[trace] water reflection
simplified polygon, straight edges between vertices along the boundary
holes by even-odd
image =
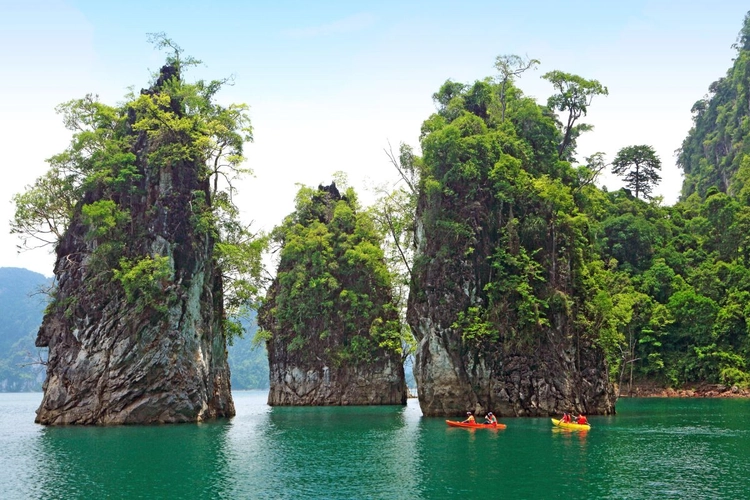
[[[86,427],[42,428],[38,439],[39,477],[31,487],[37,498],[92,498],[92,493],[107,498],[206,498],[220,496],[228,489],[226,442],[231,423],[223,421],[208,424],[135,427]]]
[[[254,498],[277,498],[279,493],[304,498],[357,498],[366,490],[369,498],[417,498],[415,458],[409,441],[415,439],[406,414],[407,408],[395,407],[275,407],[270,409],[260,425],[253,426],[252,435],[232,435],[233,458],[242,450],[246,456],[237,463],[253,462],[233,493],[238,494],[249,484],[261,485],[253,491]]]

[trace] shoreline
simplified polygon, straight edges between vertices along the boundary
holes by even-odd
[[[633,385],[632,390],[628,390],[624,386],[618,398],[639,397],[691,398],[750,398],[750,389],[743,389],[736,386],[728,386],[720,384],[704,384],[690,385],[680,388],[665,387],[649,384],[643,384],[641,385]]]

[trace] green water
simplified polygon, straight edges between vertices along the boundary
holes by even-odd
[[[350,499],[369,498],[395,499],[490,498],[694,498],[750,498],[750,400],[626,399],[619,401],[617,417],[590,417],[593,429],[586,433],[553,430],[549,419],[500,419],[509,426],[504,431],[449,429],[442,419],[422,417],[415,399],[406,407],[269,408],[265,404],[265,392],[239,392],[234,394],[238,416],[230,421],[196,425],[100,428],[46,428],[32,423],[41,394],[0,394],[0,499],[155,498]]]

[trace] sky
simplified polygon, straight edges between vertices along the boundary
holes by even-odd
[[[726,74],[736,50],[732,48],[748,8],[747,2],[732,0],[713,1],[631,0],[627,2],[577,1],[325,1],[176,1],[0,0],[0,155],[3,175],[0,184],[0,267],[24,267],[51,277],[55,260],[51,248],[17,252],[18,239],[8,232],[14,209],[10,199],[47,170],[45,159],[64,150],[71,138],[54,109],[60,103],[94,93],[107,104],[121,103],[129,88],[145,88],[166,57],[147,42],[147,33],[163,32],[204,64],[188,72],[187,79],[233,78],[234,83],[221,91],[218,102],[249,104],[255,139],[245,150],[254,175],[238,185],[243,218],[259,230],[270,230],[293,210],[298,184],[313,186],[331,181],[333,173],[343,171],[365,204],[372,201],[371,186],[397,182],[397,175],[383,149],[404,142],[418,149],[420,124],[436,110],[431,97],[447,79],[469,83],[498,74],[493,66],[497,55],[516,54],[541,60],[539,69],[525,73],[516,85],[543,105],[554,89],[540,76],[556,69],[602,82],[610,94],[595,98],[584,121],[595,127],[578,140],[578,160],[600,151],[611,161],[622,146],[651,144],[663,162],[662,182],[654,191],[668,206],[678,200],[682,179],[673,156],[692,125],[690,109],[714,81]],[[622,186],[617,178],[605,174],[599,182],[611,190]]]

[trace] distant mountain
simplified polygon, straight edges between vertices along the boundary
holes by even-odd
[[[40,391],[44,376],[44,366],[33,362],[46,357],[46,349],[37,349],[34,343],[42,318],[47,299],[41,290],[50,284],[51,280],[40,274],[21,268],[0,268],[0,344],[0,392]]]
[[[234,339],[233,344],[228,346],[228,361],[231,372],[231,384],[233,390],[264,389],[269,388],[269,367],[267,353],[265,345],[253,346],[252,340],[257,330],[257,326],[254,313],[251,318],[241,321],[246,331],[243,337]]]
[[[35,362],[41,358],[46,359],[46,349],[36,348],[34,344],[37,332],[41,323],[47,299],[46,295],[39,293],[42,288],[51,285],[51,279],[37,273],[21,268],[0,268],[0,351],[0,392],[40,391],[44,380],[45,372],[44,366]],[[268,388],[269,383],[267,353],[264,346],[254,347],[251,342],[257,328],[254,317],[243,323],[247,332],[242,338],[235,339],[234,344],[228,347],[232,388],[238,390]]]

